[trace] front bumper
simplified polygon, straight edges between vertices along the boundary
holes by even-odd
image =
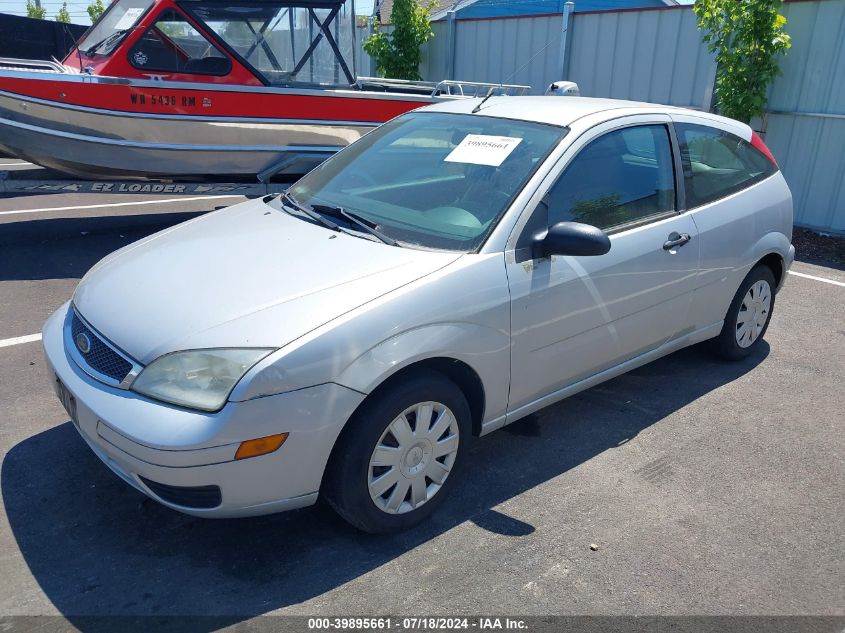
[[[204,413],[159,403],[129,391],[111,387],[95,380],[82,371],[66,353],[62,327],[70,304],[65,304],[47,320],[43,332],[43,345],[52,384],[58,395],[58,379],[76,400],[77,430],[98,457],[114,472],[132,486],[167,506],[192,515],[208,517],[232,517],[265,514],[306,506],[315,502],[324,470],[333,446],[345,422],[364,398],[363,394],[332,383],[242,402],[230,402],[218,413]],[[212,508],[181,505],[161,497],[172,487],[193,489],[219,487],[220,503]],[[235,461],[234,455],[241,441],[288,431],[288,439],[279,450],[267,455]],[[162,486],[150,486],[145,480]]]

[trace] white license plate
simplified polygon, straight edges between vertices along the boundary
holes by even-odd
[[[79,427],[77,416],[77,406],[76,399],[58,377],[56,378],[59,398],[63,406],[71,418],[72,421],[75,426]]]

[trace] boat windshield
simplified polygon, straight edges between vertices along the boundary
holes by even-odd
[[[182,3],[194,17],[202,22],[270,84],[287,85],[347,86],[355,82],[354,67],[354,9],[352,0],[317,2],[302,0],[291,2],[277,2],[241,0],[228,2],[217,0]]]
[[[87,55],[110,55],[122,41],[124,37],[138,22],[141,18],[154,3],[154,0],[115,0],[100,19],[85,35],[78,45],[78,49]]]

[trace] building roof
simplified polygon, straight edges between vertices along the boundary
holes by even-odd
[[[447,11],[455,9],[458,19],[523,16],[562,13],[565,0],[460,0],[448,4],[454,5],[432,11],[432,20],[445,19]],[[574,8],[575,12],[627,9],[631,8],[656,7],[678,4],[678,0],[574,0]]]
[[[379,17],[379,21],[383,24],[391,24],[390,18],[393,5],[393,0],[376,0],[375,5],[375,14]],[[430,12],[432,16],[442,13],[443,15],[455,5],[461,4],[460,0],[435,0]],[[425,4],[425,1],[420,1],[420,4]]]
[[[432,21],[445,19],[448,11],[455,10],[457,19],[523,16],[562,13],[565,0],[434,0],[430,13]],[[664,6],[681,4],[682,0],[574,0],[576,12]],[[375,0],[374,11],[382,24],[390,24],[393,0]],[[425,4],[425,0],[418,0],[421,4]]]

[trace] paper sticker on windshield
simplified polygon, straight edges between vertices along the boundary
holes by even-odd
[[[128,8],[125,13],[115,25],[113,29],[118,30],[128,29],[133,26],[144,11],[144,8]]]
[[[444,160],[448,162],[467,163],[499,167],[522,140],[522,138],[469,134],[460,142]]]

